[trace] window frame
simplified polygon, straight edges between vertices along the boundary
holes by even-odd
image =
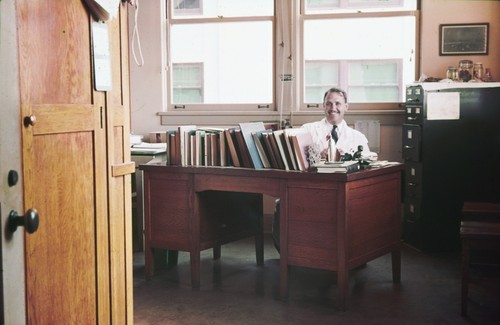
[[[165,86],[167,95],[166,102],[167,111],[173,112],[180,109],[187,111],[207,112],[212,111],[241,111],[253,113],[271,112],[275,111],[276,93],[276,65],[275,61],[276,53],[276,10],[274,16],[260,16],[216,17],[194,18],[174,18],[170,11],[170,0],[166,0],[166,15],[165,28],[167,53],[166,54],[166,64],[167,68],[166,75],[166,82]],[[225,103],[177,104],[173,104],[172,83],[172,73],[170,72],[173,64],[170,57],[170,29],[172,25],[179,24],[193,24],[216,23],[243,22],[257,22],[260,21],[271,21],[273,34],[271,35],[272,45],[271,53],[272,63],[272,73],[271,80],[272,84],[271,103]],[[280,0],[274,0],[275,3]]]
[[[164,112],[180,112],[173,102],[171,82],[170,40],[170,25],[177,24],[202,23],[245,21],[269,21],[273,24],[272,45],[272,103],[203,104],[187,104],[182,106],[182,111],[203,112],[233,112],[246,115],[287,114],[314,113],[319,103],[305,103],[304,56],[304,21],[310,19],[374,18],[378,17],[415,16],[415,35],[410,36],[415,38],[415,52],[413,56],[415,60],[415,81],[418,77],[419,71],[418,63],[420,50],[419,38],[420,24],[420,0],[417,0],[417,6],[415,10],[402,11],[362,12],[350,13],[346,12],[338,13],[304,14],[305,0],[292,0],[293,4],[287,2],[291,0],[274,0],[275,16],[247,17],[222,17],[190,19],[185,17],[175,18],[170,17],[170,0],[166,0],[166,12],[164,26],[166,49],[164,56],[165,64],[164,84],[163,88],[166,95],[164,99]],[[401,110],[401,102],[364,102],[362,103],[350,103],[350,110]],[[399,75],[403,101],[405,95],[402,75]],[[292,81],[288,83],[282,82],[283,78],[288,78]],[[291,26],[284,25],[288,21],[292,21]]]
[[[301,59],[299,63],[300,70],[298,72],[300,82],[297,88],[299,100],[298,107],[298,112],[313,112],[322,109],[321,97],[318,102],[310,103],[305,103],[305,80],[303,72],[305,71],[304,48],[304,25],[306,20],[310,20],[317,19],[321,20],[328,19],[367,18],[394,17],[412,16],[415,17],[415,53],[412,54],[415,58],[415,79],[418,73],[417,59],[420,49],[418,41],[418,36],[420,28],[419,23],[419,2],[417,1],[417,10],[399,11],[367,12],[347,13],[324,13],[320,14],[316,13],[309,14],[305,14],[305,0],[299,0],[301,4],[300,9],[300,55]],[[350,110],[400,110],[406,94],[401,74],[398,76],[400,85],[400,93],[402,98],[402,102],[350,102],[349,105]],[[341,87],[348,84],[344,81],[348,75],[340,73],[339,79]],[[338,71],[342,71],[343,67],[341,65]],[[398,67],[402,72],[402,66]],[[374,61],[372,59],[366,61]],[[361,61],[359,60],[351,60],[354,61]]]

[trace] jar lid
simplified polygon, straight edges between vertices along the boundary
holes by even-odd
[[[472,60],[462,60],[458,62],[461,64],[473,64]]]

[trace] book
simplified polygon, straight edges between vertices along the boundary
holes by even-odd
[[[167,134],[167,163],[170,165],[179,165],[177,150],[178,149],[178,145],[177,140],[178,142],[177,130],[170,130],[166,132]]]
[[[313,169],[318,173],[348,173],[360,170],[361,168],[359,161],[356,160],[352,161],[329,162],[323,162],[313,165]]]
[[[283,163],[284,167],[283,169],[288,170],[286,171],[290,170],[289,161],[289,159],[285,150],[283,142],[283,134],[284,134],[283,130],[278,130],[273,132],[279,155],[280,155],[282,163]]]
[[[291,166],[295,170],[304,170],[300,168],[299,162],[296,155],[292,141],[291,136],[297,133],[303,132],[307,132],[305,129],[301,128],[287,128],[283,130],[284,132],[284,139],[288,153],[288,156],[290,160]]]
[[[264,168],[271,168],[271,164],[269,160],[267,151],[265,148],[262,132],[267,132],[265,131],[258,131],[260,132],[256,132],[252,133],[253,139],[255,143]]]
[[[302,171],[308,170],[309,168],[308,151],[308,147],[313,144],[313,140],[311,134],[307,130],[303,129],[303,133],[298,131],[294,134],[290,135],[291,140],[294,147],[294,151],[296,158],[300,163],[300,167]]]
[[[271,141],[274,141],[274,137],[272,134],[272,130],[261,131],[260,133],[262,137],[265,149],[267,153],[268,158],[272,168],[276,169],[280,169],[280,167],[277,160],[276,159],[274,152],[273,145],[272,147]]]
[[[285,166],[280,152],[278,146],[276,139],[276,137],[274,134],[275,131],[272,131],[267,137],[271,147],[274,157],[276,160],[278,168],[284,170]]]
[[[232,163],[234,167],[241,167],[240,162],[237,151],[237,148],[234,142],[235,141],[234,134],[234,128],[229,128],[231,129],[227,129],[224,131],[228,149],[231,159]]]
[[[240,162],[242,167],[249,168],[254,168],[250,156],[249,152],[242,134],[241,129],[235,127],[234,131],[237,147],[237,151],[239,154]]]
[[[247,122],[243,123],[239,123],[240,129],[247,149],[254,169],[260,169],[264,168],[263,163],[258,151],[256,142],[254,140],[252,134],[260,131],[264,131],[265,127],[263,122]]]
[[[227,166],[228,162],[227,152],[228,146],[228,140],[226,140],[226,130],[229,130],[224,128],[210,127],[200,127],[199,129],[205,131],[207,135],[211,134],[210,139],[211,137],[211,164],[215,166]]]
[[[190,164],[189,153],[189,132],[196,129],[196,125],[182,125],[178,127],[178,148],[177,152],[179,156],[179,161],[180,165],[184,166],[188,165],[189,162]]]

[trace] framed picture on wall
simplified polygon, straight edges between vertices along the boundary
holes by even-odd
[[[439,38],[440,46],[440,55],[488,55],[489,23],[473,23],[471,24],[442,24],[439,26],[440,30]]]

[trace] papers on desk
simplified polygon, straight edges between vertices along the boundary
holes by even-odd
[[[392,162],[385,160],[382,160],[378,161],[374,161],[370,162],[369,167],[375,167],[373,168],[380,167],[384,167],[392,165],[396,165],[400,163],[398,162]]]
[[[131,146],[131,154],[136,155],[152,155],[166,153],[166,143],[147,143],[143,142],[139,144],[135,144]]]
[[[357,160],[353,161],[330,162],[324,162],[318,163],[313,165],[313,169],[318,173],[348,173],[360,170],[361,166]]]

